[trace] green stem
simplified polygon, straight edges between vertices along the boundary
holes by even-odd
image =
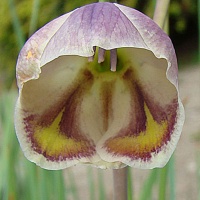
[[[154,13],[153,19],[162,29],[164,28],[167,16],[169,4],[170,4],[170,0],[157,0],[156,3],[156,5]]]
[[[170,196],[170,200],[175,200],[176,198],[176,187],[175,182],[176,184],[175,179],[175,161],[174,156],[173,154],[169,162],[169,167],[168,171],[169,179],[169,184]]]
[[[94,182],[93,169],[92,171],[91,167],[87,167],[87,171],[88,183],[89,188],[90,200],[96,199],[95,198],[95,187]]]
[[[168,163],[164,168],[160,169],[160,175],[159,190],[159,200],[165,200],[166,198],[166,189],[167,183],[168,167]]]
[[[25,37],[23,32],[22,27],[19,20],[15,7],[14,2],[13,0],[9,0],[8,2],[10,14],[11,16],[14,29],[15,34],[16,34],[18,45],[18,49],[21,49],[24,44],[25,40]]]
[[[197,177],[198,191],[198,200],[200,200],[200,160],[199,153],[200,153],[198,150],[197,153],[197,172],[196,173]]]
[[[29,30],[29,36],[31,36],[35,31],[37,27],[38,16],[40,3],[40,0],[34,0],[32,10],[30,25]]]
[[[73,198],[75,200],[81,199],[79,197],[79,195],[78,190],[76,184],[74,175],[73,171],[69,169],[68,172],[69,177],[69,181],[71,184],[70,191],[72,192]]]
[[[198,53],[198,60],[200,64],[200,0],[198,0],[198,48],[199,46]]]
[[[132,187],[133,189],[132,175],[132,171],[131,167],[128,167],[128,180],[127,184],[128,184],[127,188],[128,192],[127,190],[128,198],[128,200],[133,200],[133,191]]]
[[[128,171],[127,173],[128,168],[126,166],[125,168],[119,169],[114,169],[113,172],[113,181],[114,191],[113,200],[127,200],[127,179]]]
[[[158,173],[158,169],[153,169],[150,171],[150,175],[149,173],[148,177],[144,183],[143,187],[142,188],[140,193],[139,200],[143,200],[152,199],[152,194],[153,188],[155,184],[157,181]]]
[[[102,200],[106,199],[105,189],[104,184],[103,174],[102,170],[98,170],[98,181],[99,187],[98,185],[99,193],[99,198],[97,199]]]

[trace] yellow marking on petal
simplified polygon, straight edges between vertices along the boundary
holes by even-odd
[[[85,141],[76,141],[73,139],[69,138],[65,135],[59,132],[59,124],[62,117],[63,111],[59,113],[59,114],[54,121],[49,127],[36,127],[34,135],[34,138],[38,146],[41,148],[42,152],[45,152],[47,156],[56,157],[54,158],[59,158],[59,156],[72,157],[76,157],[79,153],[87,151],[88,146],[87,148]]]
[[[160,148],[165,141],[162,140],[166,140],[165,136],[166,130],[167,132],[168,125],[167,121],[163,121],[160,123],[156,122],[153,118],[147,106],[145,104],[144,107],[147,119],[146,125],[146,129],[143,133],[142,131],[138,136],[134,136],[130,132],[130,136],[122,136],[114,138],[110,140],[106,143],[106,147],[110,153],[110,151],[116,154],[121,154],[129,156],[134,156],[143,158],[146,154],[150,153],[153,151],[155,151]]]
[[[31,51],[30,51],[28,51],[27,56],[26,55],[27,59],[29,59],[33,57],[33,55]]]

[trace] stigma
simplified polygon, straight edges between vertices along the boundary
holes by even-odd
[[[115,72],[117,69],[117,49],[111,49],[110,51],[109,49],[110,55],[110,71]],[[105,49],[99,47],[98,50],[98,63],[101,63],[105,61],[106,51]],[[90,62],[94,61],[94,57],[96,53],[96,49],[98,48],[94,47],[93,46],[94,54],[94,55],[90,57],[88,57],[88,61]]]

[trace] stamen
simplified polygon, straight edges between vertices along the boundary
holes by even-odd
[[[89,57],[88,58],[88,62],[90,62],[94,61],[94,55]]]
[[[90,62],[94,61],[94,57],[96,52],[96,46],[94,46],[93,49],[94,53],[93,56],[88,57],[88,62]]]
[[[114,72],[117,70],[117,49],[111,49],[110,52],[110,70]],[[106,50],[100,47],[98,49],[98,63],[101,63],[105,61],[105,56]],[[88,58],[88,62],[90,62],[94,61],[94,59],[96,51],[96,47],[97,46],[93,47],[94,53],[94,55],[89,57]]]
[[[98,63],[100,63],[104,62],[105,58],[105,51],[107,50],[104,49],[99,47],[98,56]]]
[[[110,70],[114,72],[116,71],[117,61],[117,49],[111,49],[110,52]]]

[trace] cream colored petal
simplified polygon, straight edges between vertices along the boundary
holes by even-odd
[[[111,162],[121,162],[127,165],[145,169],[157,167],[163,167],[168,161],[174,151],[180,136],[184,120],[184,110],[177,93],[176,87],[170,82],[168,80],[166,76],[167,63],[165,59],[157,59],[150,51],[132,48],[126,48],[121,50],[124,61],[129,68],[122,79],[120,81],[126,90],[120,90],[120,85],[113,89],[113,96],[111,105],[112,121],[108,127],[109,127],[98,144],[97,151],[103,160]],[[131,57],[125,55],[129,54],[134,55]],[[129,144],[128,141],[132,141],[133,142]],[[126,82],[129,84],[127,88]],[[142,110],[146,112],[142,114]],[[142,108],[138,110],[139,106]],[[142,139],[143,135],[146,136]]]
[[[170,39],[151,19],[136,10],[117,4],[106,3],[86,5],[56,19],[45,26],[32,36],[27,42],[20,53],[17,65],[17,78],[19,89],[19,97],[16,104],[15,119],[16,132],[23,150],[27,158],[44,168],[51,169],[61,169],[78,163],[93,164],[102,168],[116,168],[127,165],[144,168],[162,167],[169,159],[179,139],[184,119],[184,110],[178,94],[177,73],[177,64],[175,52]],[[145,150],[145,156],[128,156],[113,152],[106,147],[109,142],[119,136],[128,135],[127,127],[136,134],[145,133],[145,129],[151,130],[155,124],[154,130],[170,130],[170,139],[159,145],[155,152],[152,148],[150,153]],[[119,52],[119,59],[118,66],[122,70],[115,73],[109,72],[103,73],[91,68],[87,61],[87,57],[94,56],[94,46],[109,50],[123,47],[124,56]],[[153,126],[144,125],[145,120],[154,124]],[[176,109],[170,114],[172,108]],[[47,133],[52,134],[49,138]],[[146,148],[143,143],[142,149]],[[148,135],[147,139],[152,138]],[[146,154],[148,158],[145,160]]]
[[[49,63],[42,67],[40,76],[38,79],[28,81],[24,86],[17,101],[15,112],[15,126],[17,135],[22,149],[26,157],[40,166],[47,169],[61,169],[80,163],[89,163],[98,162],[101,160],[96,153],[94,139],[89,137],[88,133],[80,129],[80,118],[79,120],[82,99],[84,93],[82,92],[92,85],[89,75],[84,70],[84,65],[87,65],[87,58],[83,58],[75,56],[63,56]]]

